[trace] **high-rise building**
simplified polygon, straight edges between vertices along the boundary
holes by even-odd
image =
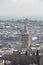
[[[30,47],[30,42],[28,29],[26,25],[25,25],[21,35],[22,35],[21,40],[22,44],[21,47],[22,48],[26,49]]]

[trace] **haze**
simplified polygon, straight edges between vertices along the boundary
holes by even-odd
[[[43,16],[43,0],[0,0],[0,16]]]

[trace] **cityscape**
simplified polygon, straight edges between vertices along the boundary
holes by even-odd
[[[0,65],[43,65],[43,0],[0,0]]]
[[[20,19],[14,20],[15,19],[9,20],[0,20],[0,64],[3,65],[43,65],[43,20],[34,20],[26,18],[22,19]]]

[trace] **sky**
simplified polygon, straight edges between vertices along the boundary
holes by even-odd
[[[0,0],[0,16],[43,16],[43,0]]]

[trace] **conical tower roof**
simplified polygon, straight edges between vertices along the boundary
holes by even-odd
[[[22,33],[23,34],[29,34],[27,26],[25,25],[23,30]]]

